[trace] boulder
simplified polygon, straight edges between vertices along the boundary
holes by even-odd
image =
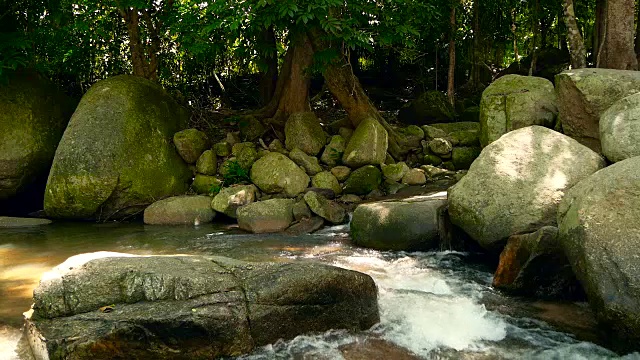
[[[290,150],[297,148],[312,156],[316,156],[326,144],[326,136],[321,126],[318,118],[311,112],[305,112],[292,114],[286,122],[285,127],[285,144],[287,149]]]
[[[335,176],[338,181],[342,181],[346,180],[349,176],[351,172],[351,168],[344,166],[336,166],[331,169],[331,173]]]
[[[312,186],[316,188],[329,189],[333,191],[336,196],[342,193],[342,188],[339,183],[336,177],[332,173],[327,171],[323,171],[315,175],[312,179]]]
[[[291,236],[299,236],[312,233],[320,229],[324,226],[324,219],[318,216],[311,216],[313,217],[304,218],[292,225],[286,229],[285,234]]]
[[[74,256],[44,276],[34,293],[34,310],[25,320],[27,341],[38,359],[50,358],[89,359],[203,359],[226,358],[250,352],[255,348],[308,333],[323,332],[333,329],[366,330],[379,320],[376,285],[368,275],[332,266],[313,263],[250,263],[216,256],[139,256],[115,253],[94,253]]]
[[[379,122],[372,118],[367,118],[360,123],[349,141],[343,156],[342,160],[344,164],[353,168],[361,167],[365,165],[379,165],[385,162],[386,154],[388,146],[388,137],[387,132]]]
[[[420,196],[397,201],[387,201],[361,204],[355,209],[351,222],[351,234],[353,241],[356,245],[379,250],[408,251],[438,249],[440,240],[438,231],[440,215],[447,203],[446,198]],[[419,214],[419,221],[416,220]]]
[[[354,129],[351,128],[341,127],[339,130],[338,134],[343,137],[344,141],[345,139],[345,144],[348,144],[349,141],[354,132]]]
[[[452,151],[452,156],[451,160],[456,170],[469,169],[471,165],[480,154],[482,149],[478,147],[454,147]]]
[[[345,150],[346,142],[344,138],[340,135],[332,136],[330,141],[325,148],[321,156],[321,161],[325,164],[329,166],[336,166],[341,160],[343,156]]]
[[[237,157],[242,151],[248,148],[256,150],[256,144],[252,142],[239,142],[232,145],[231,152],[232,155]]]
[[[219,142],[213,145],[213,150],[217,156],[224,157],[231,155],[231,146],[228,142],[224,141],[223,142]]]
[[[279,153],[272,152],[257,160],[251,168],[251,179],[254,184],[264,192],[269,193],[283,193],[288,196],[293,197],[305,190],[310,180],[308,175],[289,158]]]
[[[216,177],[207,175],[200,174],[196,174],[193,182],[191,186],[192,189],[195,193],[205,195],[209,195],[217,193],[220,189],[222,185],[222,181]]]
[[[171,142],[172,137],[188,123],[189,113],[177,103],[156,83],[135,76],[121,75],[97,82],[85,94],[72,117],[59,145],[48,180],[44,201],[44,208],[48,216],[55,218],[82,219],[121,219],[138,213],[156,200],[185,193],[192,177],[192,173]],[[191,160],[196,161],[201,152]]]
[[[287,150],[279,139],[275,139],[269,144],[268,149],[269,151],[281,153],[281,154],[288,155],[288,150]]]
[[[422,185],[426,183],[426,178],[425,174],[423,170],[417,169],[413,168],[415,169],[410,169],[403,177],[401,181],[402,181],[403,184],[410,185]]]
[[[346,213],[345,209],[335,202],[327,199],[318,193],[313,191],[309,191],[304,195],[304,199],[312,212],[334,224],[339,224],[343,223],[346,217]]]
[[[228,132],[226,135],[225,142],[227,142],[231,147],[238,143],[239,143],[242,141],[240,137],[240,132]]]
[[[377,167],[370,165],[366,165],[352,172],[344,185],[343,192],[347,194],[366,195],[373,191],[378,189],[382,182],[382,176],[381,172]]]
[[[555,81],[558,98],[559,116],[564,133],[597,152],[601,151],[599,132],[599,122],[602,114],[617,101],[630,95],[640,92],[640,75],[637,71],[585,68],[566,71],[557,75]]]
[[[424,165],[419,168],[424,171],[425,175],[431,180],[433,180],[443,178],[448,176],[452,176],[456,174],[451,171],[445,169],[430,165]]]
[[[437,155],[446,157],[450,155],[453,148],[451,142],[445,139],[441,138],[436,138],[428,142],[428,147],[430,151]]]
[[[306,218],[308,218],[307,219],[312,217],[312,215],[311,211],[303,198],[302,200],[297,201],[294,205],[292,209],[293,215],[295,221],[300,221]]]
[[[181,157],[189,164],[194,164],[205,150],[210,147],[210,143],[205,133],[199,130],[193,128],[180,131],[174,135],[173,140],[177,150]]]
[[[214,218],[215,214],[211,207],[211,198],[208,196],[177,196],[157,201],[145,209],[144,214],[144,223],[152,225],[197,225],[211,222]]]
[[[23,73],[9,74],[0,84],[0,200],[7,199],[30,190],[31,185],[42,183],[46,180],[57,147],[73,111],[74,102],[57,89],[45,79],[35,74]],[[42,200],[42,187],[39,191]]]
[[[396,133],[398,136],[398,142],[404,152],[408,152],[413,149],[420,148],[422,139],[423,140],[425,136],[424,132],[418,125],[409,125],[409,126],[396,129]]]
[[[426,140],[430,140],[436,138],[442,138],[446,137],[447,133],[443,130],[439,128],[429,125],[425,125],[420,128],[424,131],[423,132]]]
[[[460,120],[466,122],[476,122],[476,123],[480,121],[480,107],[478,106],[470,106],[472,107],[465,108],[460,115]]]
[[[258,139],[263,136],[267,129],[265,127],[256,117],[250,115],[246,115],[240,117],[238,121],[238,126],[242,139],[246,141],[254,141]]]
[[[5,228],[14,228],[33,227],[52,224],[52,220],[37,218],[9,217],[0,216],[0,229]]]
[[[295,162],[299,166],[303,168],[307,174],[311,176],[315,175],[323,170],[319,163],[318,159],[316,157],[308,155],[303,151],[297,148],[293,148],[289,154],[289,158]]]
[[[607,110],[603,114],[600,119],[599,128],[599,132],[603,154],[612,162],[617,162],[631,157],[640,156],[640,93],[623,98],[616,102]]]
[[[516,75],[507,75],[500,78],[486,88],[482,95],[480,107],[480,143],[484,147],[496,140],[504,134],[514,130],[534,125],[538,125],[553,128],[558,112],[557,99],[553,84],[549,80],[537,77]]]
[[[513,131],[487,146],[473,163],[468,174],[449,190],[449,212],[452,223],[460,227],[483,247],[491,250],[500,245],[511,235],[532,232],[545,225],[556,226],[556,215],[558,204],[567,190],[580,181],[605,166],[604,160],[596,153],[567,136],[541,126],[532,126]]]
[[[441,164],[442,163],[442,159],[439,157],[435,155],[431,154],[427,154],[426,156],[425,154],[422,160],[422,164],[427,165],[437,166]]]
[[[382,165],[382,172],[384,179],[388,182],[400,182],[403,178],[410,169],[405,162],[399,162],[399,163],[387,165]]]
[[[252,203],[256,200],[256,194],[257,190],[254,185],[237,185],[221,189],[219,193],[214,197],[210,204],[213,210],[226,215],[232,218],[237,218],[237,209],[242,206]]]
[[[238,224],[241,229],[255,233],[270,233],[283,231],[290,226],[293,221],[293,207],[296,201],[292,199],[271,199],[263,201],[255,202],[238,208],[237,213]]]
[[[441,123],[431,124],[430,126],[439,130],[443,130],[446,135],[460,131],[473,131],[480,132],[480,124],[477,122],[456,122],[454,123]]]
[[[546,226],[533,233],[512,236],[508,239],[507,244],[500,256],[500,261],[493,279],[493,287],[515,295],[533,297],[541,299],[571,300],[578,299],[582,290],[561,247],[558,237],[558,231],[556,227]]]
[[[640,157],[634,157],[614,164],[584,179],[570,189],[559,206],[558,217],[560,242],[578,279],[586,292],[589,302],[602,325],[623,341],[637,350],[640,339],[640,278],[637,273],[640,266],[640,173]]]
[[[238,150],[236,156],[236,160],[238,164],[242,169],[249,170],[259,157],[258,153],[255,147],[244,147]]]
[[[459,130],[461,131],[456,131],[448,134],[447,137],[454,147],[456,146],[465,147],[479,147],[480,145],[479,135],[479,131],[473,130]]]
[[[417,98],[401,108],[398,114],[398,120],[403,123],[417,125],[426,125],[434,123],[449,122],[453,121],[455,116],[453,107],[444,94],[438,91],[428,91],[418,96]]]
[[[202,154],[198,159],[196,163],[196,171],[201,174],[213,176],[217,174],[217,160],[216,153],[212,150],[205,150]]]

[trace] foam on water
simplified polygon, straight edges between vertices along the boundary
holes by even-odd
[[[17,360],[18,357],[15,351],[16,348],[21,335],[21,333],[18,329],[2,326],[0,324],[0,359],[5,360]]]

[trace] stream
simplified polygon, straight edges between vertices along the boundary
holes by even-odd
[[[491,287],[492,274],[490,269],[476,260],[473,254],[450,252],[405,253],[372,251],[350,245],[348,225],[329,227],[311,235],[292,237],[281,235],[253,235],[244,233],[231,224],[176,227],[146,226],[142,224],[121,224],[56,223],[38,228],[0,229],[0,360],[29,359],[16,353],[23,312],[29,309],[33,290],[42,274],[72,255],[97,251],[113,251],[137,254],[214,254],[248,261],[307,262],[321,262],[367,273],[374,278],[378,286],[381,322],[368,331],[354,334],[338,331],[300,336],[290,341],[280,341],[239,358],[244,360],[281,359],[604,359],[620,358],[615,353],[597,344],[602,344],[594,318],[586,304],[532,301],[503,295]],[[640,359],[640,355],[636,353],[620,357],[624,359]]]

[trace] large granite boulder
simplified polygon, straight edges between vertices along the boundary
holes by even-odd
[[[144,223],[152,225],[197,225],[211,222],[215,216],[215,213],[211,207],[211,198],[208,196],[193,196],[183,195],[160,200],[147,207],[144,212]]]
[[[582,180],[569,191],[559,206],[558,217],[560,241],[572,267],[600,321],[617,336],[637,349],[640,338],[640,279],[638,275],[640,268],[640,171],[640,157],[634,157],[614,164]]]
[[[354,211],[351,223],[351,235],[355,245],[381,250],[408,251],[437,249],[440,241],[439,232],[439,220],[447,202],[446,198],[438,196],[420,196],[397,201],[389,201],[361,204]]]
[[[303,151],[308,155],[315,156],[322,150],[326,143],[326,135],[323,130],[317,117],[311,112],[306,112],[302,113],[296,113],[291,115],[285,124],[285,146],[290,150],[297,148]]]
[[[564,133],[597,152],[601,151],[599,132],[599,123],[601,114],[617,101],[630,95],[640,92],[640,73],[636,71],[629,71],[623,70],[586,68],[566,71],[556,76],[555,83],[558,96],[559,118],[562,124],[562,128]]]
[[[211,202],[211,206],[214,211],[227,215],[232,218],[237,218],[237,209],[248,204],[253,203],[256,199],[257,188],[253,185],[237,185],[235,186],[227,187],[220,190],[220,192],[215,196]]]
[[[290,159],[281,153],[271,152],[256,161],[251,168],[251,179],[254,184],[264,192],[269,193],[283,193],[288,196],[293,197],[302,192],[307,188],[310,180],[309,176],[297,165]]]
[[[372,118],[367,118],[360,123],[351,137],[344,152],[342,160],[344,164],[354,168],[360,167],[366,165],[379,165],[385,162],[388,145],[388,136],[387,132],[379,122]]]
[[[617,162],[631,157],[640,156],[640,93],[638,93],[624,98],[616,102],[608,109],[603,114],[600,119],[599,128],[599,132],[603,154],[612,162]]]
[[[115,253],[93,253],[74,256],[45,275],[35,291],[33,313],[25,318],[27,340],[37,359],[210,359],[242,355],[257,347],[311,332],[323,332],[330,329],[365,330],[379,321],[376,285],[368,275],[327,265],[308,263],[249,263],[221,257],[187,256],[137,256]]]
[[[546,225],[552,226],[556,224],[557,207],[565,192],[578,182],[605,166],[605,161],[601,156],[573,139],[547,128],[538,125],[511,131],[486,147],[470,167],[468,174],[449,190],[449,212],[452,222],[461,228],[482,246],[490,250],[499,245],[511,235],[532,232]]]
[[[538,125],[553,128],[558,111],[557,100],[553,85],[549,80],[537,77],[514,75],[506,75],[497,80],[483,91],[480,107],[480,143],[484,147],[495,141],[504,134],[514,130],[534,125]]]
[[[407,104],[399,111],[398,120],[403,123],[417,125],[425,125],[435,123],[450,122],[454,120],[455,116],[454,108],[443,93],[438,91],[428,91],[421,94],[414,100]]]
[[[239,208],[236,213],[237,213],[238,224],[241,229],[254,233],[266,233],[281,232],[291,225],[294,220],[293,213],[293,208],[296,202],[296,199],[278,199],[276,198],[252,203]]]
[[[5,82],[0,82],[0,200],[10,198],[25,191],[35,183],[46,180],[57,147],[73,111],[74,102],[39,75],[26,73],[17,73],[8,76]],[[40,198],[42,198],[42,189],[40,189]]]
[[[192,174],[187,165],[178,154],[172,143],[173,135],[185,127],[189,118],[188,112],[177,103],[158,85],[141,77],[122,75],[103,80],[93,85],[83,97],[71,119],[57,150],[48,180],[43,206],[48,216],[56,218],[81,219],[119,219],[138,213],[157,199],[186,193]]]

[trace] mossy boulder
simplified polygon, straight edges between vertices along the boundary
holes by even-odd
[[[333,191],[336,196],[342,193],[342,188],[339,183],[337,179],[331,172],[327,171],[322,171],[315,175],[312,179],[312,186],[316,188],[329,189]]]
[[[290,226],[293,221],[293,207],[296,201],[293,199],[271,199],[258,202],[255,202],[239,208],[237,211],[238,224],[241,229],[255,233],[270,233],[283,231]]]
[[[422,160],[422,164],[426,165],[430,165],[437,166],[441,164],[443,162],[441,158],[435,155],[431,154],[425,154]]]
[[[237,209],[248,204],[253,203],[256,199],[257,188],[253,185],[238,185],[221,189],[219,193],[214,197],[210,204],[214,211],[227,215],[232,218],[237,218]]]
[[[351,172],[350,168],[346,166],[336,166],[331,169],[330,172],[335,176],[338,181],[345,181],[349,176]]]
[[[460,120],[466,122],[479,122],[480,120],[480,107],[478,106],[472,106],[465,108],[460,114]]]
[[[204,132],[196,129],[186,129],[176,133],[173,138],[174,143],[181,157],[189,164],[194,164],[203,152],[211,146],[208,138]]]
[[[92,86],[82,99],[71,119],[58,147],[48,181],[43,205],[48,216],[56,218],[81,219],[118,219],[136,214],[157,199],[183,194],[188,188],[192,173],[172,144],[173,135],[185,127],[189,118],[188,112],[176,102],[157,84],[139,77],[123,75],[100,81]]]
[[[297,148],[293,148],[289,154],[289,158],[295,162],[296,164],[304,169],[308,175],[312,176],[324,170],[321,167],[317,158],[313,156],[308,155],[303,151]]]
[[[345,151],[346,142],[344,138],[340,135],[336,135],[331,137],[329,144],[327,144],[321,156],[321,161],[325,164],[329,166],[336,166],[341,160]]]
[[[602,153],[612,162],[617,162],[640,155],[640,93],[623,98],[616,102],[607,110],[603,114],[600,119],[599,130],[602,148]]]
[[[453,150],[453,146],[449,140],[442,138],[436,138],[428,141],[428,147],[431,152],[442,157],[448,158],[452,150]]]
[[[538,125],[553,128],[555,124],[555,120],[558,113],[557,99],[553,84],[547,79],[531,76],[507,75],[500,78],[486,88],[482,95],[480,107],[480,142],[483,147],[496,140],[506,133],[518,129],[534,125]]]
[[[382,168],[382,172],[384,179],[388,182],[397,182],[401,181],[404,176],[410,169],[408,165],[404,162],[400,162],[395,164],[383,165]]]
[[[205,150],[202,154],[198,159],[196,163],[196,171],[201,174],[213,176],[217,173],[217,156],[213,150]]]
[[[385,162],[388,145],[388,136],[387,132],[379,122],[370,117],[361,122],[350,139],[344,153],[342,160],[344,164],[356,169],[365,165],[379,165]]]
[[[421,127],[425,136],[426,140],[431,140],[435,138],[442,138],[446,137],[447,133],[445,130],[429,125],[425,125]]]
[[[318,118],[311,112],[305,112],[303,113],[296,113],[291,115],[285,124],[285,144],[287,149],[290,150],[297,148],[312,156],[316,156],[326,144],[326,136],[321,126]]]
[[[222,185],[222,181],[216,177],[208,175],[200,174],[196,174],[193,183],[190,185],[193,191],[198,194],[207,195],[211,195],[216,193],[220,189]]]
[[[249,170],[257,159],[260,157],[255,147],[244,147],[238,151],[236,155],[236,160],[239,166],[244,169]]]
[[[304,195],[304,199],[312,212],[334,224],[339,224],[343,223],[346,217],[346,213],[345,209],[335,202],[327,199],[318,193],[313,191],[309,191]]]
[[[224,141],[217,143],[213,145],[213,150],[217,156],[224,157],[231,155],[231,146],[228,142]]]
[[[293,197],[302,192],[307,188],[310,180],[309,176],[298,166],[290,159],[284,155],[279,153],[272,152],[255,161],[251,169],[251,180],[261,190],[266,193],[282,193],[288,196]]]
[[[452,156],[451,160],[456,170],[464,170],[469,169],[471,165],[480,154],[482,149],[478,147],[455,147],[452,152]]]
[[[455,122],[453,123],[439,123],[431,124],[430,126],[437,129],[444,131],[446,135],[459,131],[475,131],[480,132],[480,124],[477,122]]]
[[[427,125],[433,123],[450,122],[454,120],[455,114],[453,107],[444,94],[438,91],[427,91],[418,96],[417,98],[400,109],[398,116],[399,121],[406,124],[421,125]]]
[[[73,111],[75,103],[45,79],[34,73],[21,73],[10,74],[5,82],[0,82],[0,200],[9,198],[29,190],[30,185],[46,180],[57,147]]]
[[[475,130],[459,130],[461,131],[456,131],[448,134],[447,136],[448,140],[452,143],[453,146],[468,147],[480,147],[479,132]]]
[[[402,149],[406,152],[416,148],[420,148],[421,142],[425,136],[423,129],[416,125],[409,125],[409,126],[396,129],[396,132],[398,136],[398,142]]]
[[[215,213],[211,207],[211,198],[208,196],[186,196],[180,196],[172,197],[155,202],[145,209],[144,214],[144,223],[152,225],[197,225],[211,222],[215,218]]]
[[[410,169],[403,177],[401,181],[402,181],[403,184],[410,185],[422,185],[426,183],[426,177],[424,171],[417,169],[413,168],[415,169]]]
[[[254,141],[258,139],[263,136],[266,131],[266,127],[255,117],[250,115],[241,116],[238,121],[238,125],[242,139],[246,141]]]
[[[379,189],[382,182],[382,172],[376,167],[371,165],[367,165],[353,171],[345,183],[343,190],[343,192],[347,194],[366,195],[375,190]]]

